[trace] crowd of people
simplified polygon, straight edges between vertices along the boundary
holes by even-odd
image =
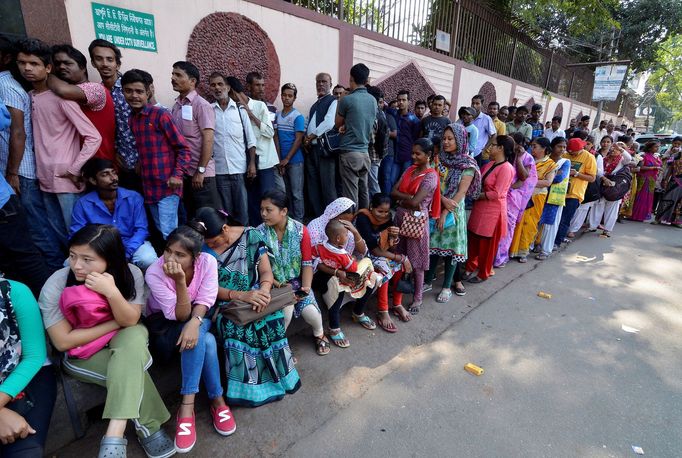
[[[156,101],[152,76],[141,68],[121,72],[122,54],[114,44],[97,38],[86,51],[102,82],[89,81],[86,55],[69,45],[50,47],[33,38],[14,43],[0,40],[0,224],[0,268],[8,280],[0,279],[0,439],[2,456],[42,456],[56,393],[54,361],[71,377],[106,388],[103,418],[109,422],[99,450],[99,457],[126,457],[125,429],[130,420],[148,458],[190,452],[197,441],[194,402],[202,381],[209,399],[212,426],[223,437],[235,433],[236,423],[229,406],[260,406],[296,392],[302,385],[286,332],[293,319],[302,318],[311,328],[314,348],[320,357],[352,344],[342,330],[344,305],[348,304],[353,324],[392,333],[418,316],[442,259],[445,270],[435,300],[441,304],[466,294],[466,286],[486,281],[510,261],[545,260],[584,230],[610,237],[618,218],[676,225],[682,223],[682,137],[662,156],[657,141],[638,146],[626,127],[603,122],[593,130],[586,115],[562,131],[560,117],[542,124],[543,106],[503,106],[478,94],[450,120],[448,100],[436,93],[424,101],[411,101],[409,89],[401,90],[387,103],[379,87],[369,85],[369,70],[363,63],[351,67],[348,88],[333,85],[331,74],[319,73],[315,80],[317,99],[305,117],[295,106],[299,89],[292,82],[281,85],[281,110],[265,101],[265,79],[254,71],[243,81],[216,71],[206,78],[191,62],[177,61],[169,71],[177,99],[169,109]],[[171,417],[148,371],[152,363],[172,365],[179,354],[181,403],[175,417],[175,437],[169,437],[162,427]],[[53,352],[48,359],[45,332]],[[196,91],[205,82],[206,94]]]

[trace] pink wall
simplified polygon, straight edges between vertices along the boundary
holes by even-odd
[[[175,95],[169,85],[170,67],[173,61],[185,59],[191,34],[196,26],[205,18],[215,12],[230,12],[240,14],[256,23],[272,43],[281,71],[279,85],[285,82],[294,82],[299,88],[298,107],[304,113],[315,100],[314,83],[315,74],[322,71],[330,73],[335,83],[348,84],[348,72],[353,63],[364,62],[370,69],[372,82],[379,83],[408,70],[411,76],[421,88],[421,93],[432,91],[443,95],[452,102],[454,112],[458,106],[469,104],[471,97],[483,90],[503,105],[508,105],[516,97],[521,105],[531,98],[544,106],[547,119],[551,118],[557,105],[562,103],[564,124],[568,125],[569,115],[576,115],[580,112],[594,116],[596,109],[555,94],[543,95],[542,89],[517,82],[506,77],[432,51],[413,46],[280,0],[168,0],[152,2],[144,0],[101,0],[101,3],[153,14],[155,18],[158,49],[157,53],[124,49],[123,70],[136,67],[146,69],[155,77],[158,96],[162,104],[171,104]],[[78,0],[64,0],[72,43],[83,51],[95,36],[89,2]],[[239,56],[249,56],[249,48],[254,45],[248,38],[238,36],[225,46],[240,46]],[[212,65],[221,66],[219,53],[211,59]],[[263,53],[254,49],[252,59],[262,59]],[[247,63],[234,71],[238,73],[248,67],[248,57],[242,57]],[[605,119],[616,119],[616,114],[604,113]],[[231,70],[226,60],[223,66]]]

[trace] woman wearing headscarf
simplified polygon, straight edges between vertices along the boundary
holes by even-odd
[[[467,221],[464,201],[466,196],[477,200],[481,189],[481,175],[475,159],[467,154],[467,132],[461,124],[454,123],[446,127],[441,138],[441,152],[435,165],[440,177],[441,214],[430,232],[430,266],[425,278],[425,284],[429,284],[434,280],[439,259],[444,258],[445,269],[442,288],[436,300],[441,303],[448,302],[452,294],[451,286],[454,278],[456,295],[462,296],[466,293],[462,283],[462,278],[467,257]]]
[[[321,216],[311,221],[307,227],[310,236],[311,246],[315,246],[323,243],[328,240],[325,231],[328,223],[332,220],[337,220],[343,224],[349,232],[348,240],[345,248],[348,252],[363,258],[367,252],[367,246],[357,230],[351,222],[355,216],[354,211],[355,203],[349,198],[342,197],[335,200],[328,205]],[[319,264],[319,259],[313,258],[313,268],[316,272],[320,266],[323,272],[326,268]],[[325,279],[324,284],[327,284]]]

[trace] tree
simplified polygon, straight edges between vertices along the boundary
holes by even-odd
[[[648,87],[656,94],[654,107],[656,108],[654,129],[657,131],[667,129],[675,122],[682,120],[682,34],[669,38],[659,46],[653,60],[657,63],[655,68],[647,82]]]

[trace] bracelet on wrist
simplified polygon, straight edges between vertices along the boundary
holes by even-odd
[[[193,313],[192,318],[198,319],[199,323],[203,323],[203,317],[202,317],[198,315],[194,315]]]
[[[334,271],[333,276],[336,277],[337,275],[338,269],[334,269]]]

